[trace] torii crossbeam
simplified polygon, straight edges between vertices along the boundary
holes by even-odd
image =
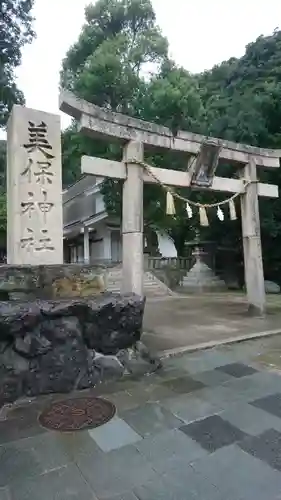
[[[118,139],[124,146],[123,162],[119,162],[84,156],[82,160],[82,173],[124,180],[123,193],[122,233],[123,237],[123,291],[143,294],[143,182],[155,182],[154,178],[146,173],[141,166],[135,163],[144,161],[144,148],[154,147],[186,152],[189,156],[198,154],[202,144],[209,138],[203,136],[181,131],[174,138],[171,131],[167,128],[106,110],[78,98],[68,91],[62,91],[60,98],[60,109],[78,120],[80,131],[92,137]],[[212,138],[212,142],[221,144],[219,159],[235,164],[240,171],[240,179],[214,177],[211,185],[208,190],[232,193],[241,193],[241,207],[246,289],[250,308],[262,315],[265,310],[265,294],[259,219],[258,196],[278,198],[278,186],[257,182],[257,167],[278,168],[281,155],[281,150],[269,150]],[[151,168],[157,178],[164,184],[168,186],[188,187],[191,183],[191,175],[185,172],[156,168]]]

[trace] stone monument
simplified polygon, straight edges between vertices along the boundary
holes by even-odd
[[[61,171],[61,147],[60,116],[16,105],[13,109],[8,122],[7,151],[7,263],[14,265],[32,265],[63,264],[62,188]]]
[[[181,285],[184,292],[189,293],[217,292],[224,291],[226,290],[226,286],[224,281],[217,277],[213,271],[203,260],[205,253],[199,245],[195,247],[193,254],[196,260],[195,263],[192,267],[183,278]]]
[[[105,293],[106,270],[104,266],[63,264],[63,239],[60,118],[55,115],[14,105],[8,124],[7,195],[7,264],[0,266],[0,289],[2,301],[0,301],[0,408],[3,403],[10,402],[24,395],[33,396],[53,392],[67,392],[94,386],[101,381],[120,377],[126,372],[153,371],[160,365],[160,361],[150,355],[140,341],[145,299],[133,293],[125,294],[115,294]]]

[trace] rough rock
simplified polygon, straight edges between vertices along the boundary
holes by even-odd
[[[41,333],[39,329],[37,336],[36,334],[27,333],[22,337],[16,337],[14,344],[14,350],[21,355],[26,357],[31,358],[44,354],[52,349],[52,345],[50,341],[45,337]]]
[[[35,302],[9,302],[3,301],[5,302],[0,302],[0,341],[10,336],[13,337],[24,334],[27,331],[31,330],[39,324],[41,315],[39,305]]]
[[[144,300],[139,299],[135,300],[132,296],[128,296],[122,300],[113,300],[111,295],[104,296],[101,308],[99,300],[89,302],[90,306],[84,317],[84,326],[83,333],[85,341],[90,349],[95,349],[104,354],[116,354],[119,349],[126,348],[131,346],[140,339],[144,307]]]
[[[32,302],[0,302],[0,401],[11,401],[23,395],[33,396],[53,392],[67,392],[92,386],[102,380],[122,376],[125,370],[132,361],[123,364],[117,353],[133,347],[134,353],[139,351],[139,341],[141,334],[145,299],[132,294],[122,295],[105,294],[94,298],[90,297],[71,299],[39,300]],[[148,359],[149,355],[143,347],[142,355]],[[147,366],[151,363],[146,361]]]
[[[277,283],[267,280],[265,280],[265,292],[269,294],[279,294],[280,292],[280,287]]]
[[[50,299],[66,297],[88,296],[103,292],[105,288],[107,269],[103,265],[75,264],[39,265],[40,266],[21,265],[17,266],[13,265],[5,264],[0,266],[0,294],[1,300],[18,300],[25,299],[34,300],[38,298]]]
[[[134,375],[142,375],[154,372],[162,367],[161,359],[155,354],[149,351],[145,345],[141,341],[137,341],[135,345],[125,350],[120,351],[117,356],[120,361],[128,372]]]
[[[4,374],[4,371],[9,372],[15,375],[19,375],[28,371],[29,367],[29,362],[23,357],[16,353],[12,346],[8,346],[1,355],[1,362],[0,369]]]
[[[123,365],[116,356],[105,356],[97,352],[93,362],[94,366],[100,371],[102,375],[106,374],[106,378],[116,378],[120,377],[124,374],[125,370],[124,366]]]

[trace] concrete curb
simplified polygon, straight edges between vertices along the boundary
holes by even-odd
[[[181,347],[167,350],[159,352],[160,359],[163,359],[175,356],[198,351],[199,350],[205,350],[220,346],[243,342],[250,340],[254,340],[259,338],[268,337],[276,335],[281,334],[281,328],[277,329],[253,333],[230,337],[226,339],[201,343],[190,346]]]

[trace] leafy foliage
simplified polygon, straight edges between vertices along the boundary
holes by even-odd
[[[70,49],[63,63],[61,78],[61,85],[73,91],[79,96],[106,108],[168,126],[175,136],[179,129],[196,132],[263,147],[281,148],[281,31],[276,31],[270,36],[262,36],[246,47],[245,55],[239,59],[232,58],[201,74],[192,75],[169,59],[167,42],[156,25],[155,16],[150,0],[99,0],[86,9],[86,22],[78,40]],[[165,195],[159,186],[146,185],[144,192],[144,218],[146,231],[154,228],[166,230],[174,240],[179,253],[183,252],[185,241],[193,237],[198,220],[187,219],[184,205],[177,202],[177,216],[165,216]],[[98,140],[90,140],[78,134],[74,124],[64,135],[64,183],[75,180],[80,174],[80,153],[121,159],[120,147],[113,144],[107,145]],[[281,270],[280,261],[281,227],[281,206],[279,200],[260,200],[261,222],[266,273],[269,278]],[[222,225],[213,210],[210,215],[211,225],[202,233],[205,237],[238,249],[242,247],[240,222],[234,223],[226,219]],[[155,151],[145,158],[150,163],[161,167],[185,170],[187,166],[188,156],[170,151]],[[120,215],[122,205],[120,183],[107,179],[103,185],[103,191],[108,212]],[[183,190],[183,195],[208,202],[220,199],[218,194]],[[260,179],[281,185],[280,171],[268,172],[261,171]],[[229,175],[233,168],[226,164],[220,166],[220,175]]]
[[[236,141],[269,148],[281,148],[281,118],[280,93],[281,31],[276,30],[271,36],[261,36],[254,42],[248,45],[244,56],[239,59],[232,59],[199,76],[199,81],[202,92],[204,105],[207,111],[211,134]],[[280,253],[279,249],[281,241],[281,209],[280,200],[270,200],[260,199],[260,212],[264,263],[266,275],[272,279],[281,279]],[[279,170],[268,172],[262,170],[258,172],[261,180],[274,183],[281,187],[281,176]],[[230,237],[233,245],[241,242],[238,231],[234,231],[231,227]],[[222,230],[216,235],[216,239],[222,239]]]
[[[0,47],[0,127],[5,125],[9,111],[14,103],[24,104],[24,97],[21,91],[17,88],[14,75],[14,69],[20,65],[21,61],[21,50],[24,45],[31,42],[34,36],[34,33],[31,26],[32,22],[31,10],[35,0],[1,0],[0,5],[0,38],[1,42]]]
[[[61,85],[75,92],[80,96],[96,104],[112,110],[135,115],[135,103],[143,88],[141,72],[147,64],[160,64],[167,56],[168,42],[161,34],[159,29],[155,24],[155,17],[150,0],[100,0],[93,5],[89,5],[85,12],[86,22],[77,43],[71,47],[64,61],[61,76]]]
[[[79,96],[108,109],[166,125],[175,132],[181,128],[199,129],[197,125],[204,114],[199,91],[197,80],[182,68],[177,68],[168,58],[168,45],[155,22],[155,16],[150,0],[100,0],[94,5],[89,6],[86,10],[86,22],[78,41],[69,51],[64,61],[61,76],[61,85],[73,91]],[[81,152],[98,156],[121,159],[121,149],[115,145],[104,145],[98,141],[88,140],[75,133],[75,125],[64,134],[63,163],[64,184],[74,180],[79,174],[79,164]],[[167,229],[172,222],[165,215],[165,198],[160,188],[156,186],[145,186],[144,197],[144,210],[145,226],[154,226]],[[120,183],[107,178],[103,185],[103,192],[108,212],[121,215],[121,194]],[[153,163],[165,166],[165,161],[171,162],[171,154],[167,152],[150,158]],[[186,168],[186,159],[173,157],[173,168]]]

